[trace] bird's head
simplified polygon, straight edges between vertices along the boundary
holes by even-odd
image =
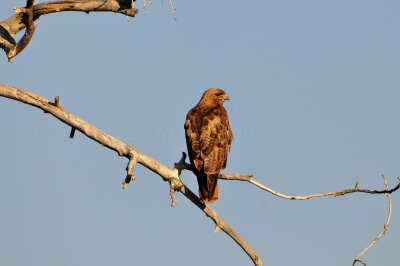
[[[229,100],[229,98],[227,94],[222,90],[221,89],[211,88],[204,92],[203,97],[202,95],[202,100],[209,101],[211,101],[222,105],[225,100]]]

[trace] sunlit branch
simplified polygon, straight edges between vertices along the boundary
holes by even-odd
[[[9,62],[14,57],[24,50],[29,43],[35,31],[36,26],[33,22],[43,15],[54,13],[70,11],[90,13],[91,12],[110,12],[119,13],[127,16],[134,17],[139,11],[135,8],[134,8],[132,0],[110,0],[106,1],[102,0],[62,0],[36,4],[33,3],[33,0],[27,0],[27,4],[25,8],[18,7],[13,10],[18,14],[16,14],[4,21],[0,22],[0,48],[5,51]],[[26,28],[25,34],[18,43],[14,40],[14,35]]]
[[[369,246],[367,246],[360,254],[356,255],[358,256],[354,259],[353,266],[358,262],[359,262],[366,266],[367,264],[361,260],[359,258],[370,248],[380,239],[383,234],[386,234],[387,227],[389,226],[390,219],[391,215],[392,205],[391,198],[388,192],[387,195],[389,204],[389,208],[387,220],[381,232],[380,233]],[[383,174],[382,177],[386,187],[386,190],[389,191],[389,188],[386,180]]]
[[[400,181],[395,187],[391,189],[387,188],[386,190],[374,190],[362,189],[358,187],[358,181],[353,189],[346,189],[341,191],[335,192],[328,192],[324,193],[314,194],[303,196],[298,196],[286,195],[261,184],[253,179],[253,175],[240,175],[236,173],[232,175],[220,174],[218,177],[219,179],[232,180],[246,181],[274,195],[285,199],[296,200],[305,200],[318,197],[333,196],[335,197],[357,192],[361,193],[376,194],[383,194],[387,193],[391,194],[400,188]]]
[[[88,137],[108,148],[117,152],[119,156],[123,156],[129,159],[125,181],[133,179],[133,170],[136,163],[140,164],[157,174],[165,181],[170,182],[170,192],[173,206],[176,202],[174,191],[179,191],[191,201],[209,217],[214,221],[215,225],[231,237],[246,253],[255,265],[259,266],[263,265],[261,260],[256,253],[239,234],[235,231],[212,209],[207,205],[201,202],[199,198],[182,183],[179,177],[182,170],[179,166],[186,165],[184,162],[186,155],[181,157],[184,159],[175,164],[175,168],[171,169],[145,154],[123,142],[111,136],[71,113],[63,109],[60,102],[57,103],[33,93],[12,87],[0,84],[0,96],[8,98],[42,109],[45,113],[49,113],[64,123],[81,132]]]

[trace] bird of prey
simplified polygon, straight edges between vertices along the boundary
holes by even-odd
[[[225,169],[227,161],[227,155],[233,140],[233,134],[230,127],[227,113],[223,105],[224,101],[229,99],[228,95],[221,89],[209,89],[203,93],[202,97],[198,104],[188,112],[184,126],[187,146],[189,157],[194,173],[197,177],[199,189],[199,198],[204,203],[215,203],[218,199],[218,176],[220,171]]]

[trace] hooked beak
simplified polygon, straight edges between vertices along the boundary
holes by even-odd
[[[228,100],[230,100],[229,96],[226,94],[225,94],[221,96],[221,98],[223,101]]]

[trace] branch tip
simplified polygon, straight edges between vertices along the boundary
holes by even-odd
[[[18,7],[14,7],[13,9],[15,13],[22,13],[22,8]]]
[[[215,233],[217,232],[222,228],[218,227],[218,225],[217,226],[216,224],[213,232]]]
[[[172,0],[169,0],[171,8],[171,15],[172,15],[174,20],[177,21],[175,14],[175,10],[177,9],[173,6]]]
[[[72,127],[71,128],[70,136],[69,136],[71,139],[74,138],[74,133],[75,135],[76,128]]]
[[[385,224],[384,227],[378,236],[373,240],[371,244],[366,247],[362,252],[360,252],[354,260],[353,264],[354,266],[357,261],[362,263],[364,265],[368,265],[359,259],[365,252],[373,246],[374,246],[376,242],[380,239],[382,235],[385,235],[386,237],[386,230],[389,225],[391,214],[392,204],[390,196],[390,193],[394,191],[389,191],[389,188],[385,177],[382,173],[382,177],[386,187],[386,194],[388,199],[389,205],[389,207],[388,216]]]
[[[170,184],[170,193],[169,193],[171,197],[171,207],[173,207],[177,202],[175,195],[175,191],[176,191],[180,190],[183,185],[179,178],[180,177],[174,177],[167,180]]]
[[[169,193],[171,197],[171,207],[175,207],[174,206],[177,202],[175,195],[175,191],[172,186],[172,185],[171,183],[170,189],[170,193]]]
[[[55,106],[59,108],[62,108],[62,105],[59,100],[59,96],[56,96],[55,99],[54,103],[55,101]]]
[[[138,161],[138,158],[136,153],[132,150],[129,153],[129,161],[127,167],[126,166],[127,175],[124,182],[123,183],[123,189],[125,189],[128,183],[135,180],[136,178],[134,175],[134,169],[135,165]]]

